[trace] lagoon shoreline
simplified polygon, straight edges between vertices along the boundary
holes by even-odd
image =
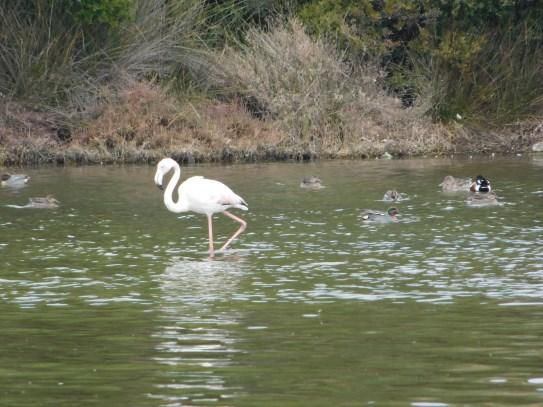
[[[293,140],[272,122],[256,119],[238,105],[216,104],[199,108],[197,121],[186,115],[162,114],[146,115],[124,109],[124,116],[114,109],[101,115],[99,119],[84,126],[69,126],[58,122],[51,114],[35,112],[27,109],[12,109],[7,116],[8,106],[4,107],[0,122],[0,166],[11,166],[109,164],[135,164],[154,163],[168,155],[183,164],[211,162],[235,162],[306,161],[322,159],[355,159],[437,157],[456,155],[514,154],[529,152],[534,145],[543,141],[543,126],[527,124],[512,126],[502,131],[490,130],[485,132],[470,130],[457,123],[450,125],[423,124],[418,128],[411,127],[390,129],[380,128],[364,137],[353,138],[337,135],[305,140]]]

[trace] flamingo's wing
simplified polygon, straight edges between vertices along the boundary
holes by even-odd
[[[222,183],[218,181],[212,180],[206,180],[210,186],[210,189],[212,196],[213,201],[221,205],[229,207],[234,207],[246,210],[248,209],[248,205],[243,198],[233,192],[229,187]]]
[[[241,197],[236,194],[227,186],[219,181],[207,179],[201,176],[198,176],[187,179],[180,188],[180,193],[184,195],[194,209],[199,208],[203,209],[208,208],[213,209],[214,213],[228,208],[229,207],[234,207],[246,210],[247,206],[246,202]]]

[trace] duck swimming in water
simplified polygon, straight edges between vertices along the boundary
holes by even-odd
[[[310,189],[319,189],[324,187],[321,182],[321,181],[318,177],[312,176],[307,176],[302,179],[302,180],[300,184],[300,187]]]
[[[486,193],[491,192],[491,188],[490,181],[482,176],[483,175],[477,175],[477,177],[471,182],[470,189],[471,192],[477,192]]]
[[[387,210],[386,214],[382,212],[371,210],[367,210],[362,214],[362,218],[363,222],[368,223],[384,223],[397,222],[398,220],[396,216],[399,212],[397,208],[392,207]]]
[[[39,197],[29,198],[29,203],[26,205],[33,208],[58,208],[60,202],[51,195],[47,195],[46,197]]]
[[[384,195],[383,199],[384,201],[393,202],[397,202],[408,199],[408,198],[407,194],[401,193],[395,190],[388,190]]]
[[[447,174],[439,185],[442,189],[443,192],[469,192],[472,182],[471,178],[457,178]]]
[[[6,205],[6,206],[19,209],[26,208],[35,208],[50,209],[54,209],[59,207],[60,202],[51,195],[47,195],[46,197],[31,197],[26,205],[20,206],[22,205]]]
[[[470,192],[466,200],[467,205],[472,207],[476,207],[491,206],[499,205],[496,194],[493,192],[488,192],[484,193],[480,192]]]
[[[0,184],[3,186],[9,186],[13,187],[22,186],[28,183],[30,179],[29,175],[23,174],[16,174],[2,173],[0,176]]]

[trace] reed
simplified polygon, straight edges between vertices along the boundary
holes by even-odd
[[[104,87],[114,90],[124,88],[127,80],[157,78],[165,81],[182,71],[198,72],[203,64],[201,34],[206,29],[201,2],[172,2],[165,0],[139,0],[134,2],[134,15],[130,20],[108,29],[107,35],[94,35],[80,25],[75,24],[54,7],[59,3],[42,0],[36,0],[34,12],[29,13],[17,6],[17,1],[3,7],[0,17],[0,90],[5,99],[23,101],[41,109],[54,109],[62,112],[67,116],[91,110],[99,103]]]

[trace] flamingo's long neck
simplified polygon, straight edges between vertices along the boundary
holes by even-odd
[[[167,209],[171,211],[177,213],[189,211],[187,203],[181,193],[179,194],[177,203],[173,199],[173,194],[174,190],[180,179],[181,174],[181,170],[178,164],[174,166],[174,173],[169,182],[166,188],[164,195],[164,202]]]

